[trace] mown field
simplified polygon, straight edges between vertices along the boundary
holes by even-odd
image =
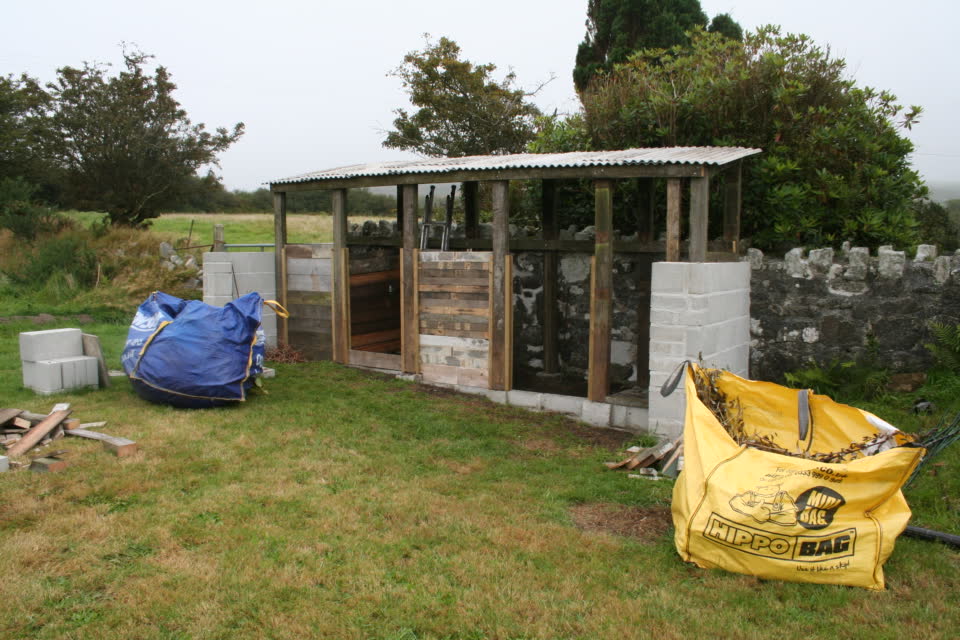
[[[108,421],[103,431],[139,441],[139,454],[117,460],[94,442],[66,439],[51,446],[68,450],[69,469],[51,475],[19,471],[0,474],[0,638],[377,638],[403,640],[445,638],[956,638],[960,554],[942,545],[902,538],[886,567],[887,592],[768,581],[685,565],[674,550],[668,512],[673,482],[636,480],[603,467],[627,442],[555,415],[533,413],[326,363],[276,364],[278,376],[241,406],[187,412],[141,401],[122,377],[109,389],[38,397],[21,387],[18,332],[73,325],[100,336],[111,366],[117,369],[128,320],[112,313],[77,319],[72,308],[51,300],[43,308],[57,319],[41,326],[29,318],[0,320],[0,405],[46,412],[55,402],[69,402],[81,421]],[[920,526],[960,533],[960,455],[957,444],[905,492]],[[888,395],[863,406],[912,431],[936,419],[911,414],[914,395]],[[960,412],[960,376],[936,373],[920,392],[945,412]]]

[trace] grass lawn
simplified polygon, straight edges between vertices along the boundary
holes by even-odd
[[[70,439],[52,444],[69,450],[70,469],[49,476],[20,470],[0,475],[0,637],[15,638],[777,638],[956,638],[960,554],[940,545],[902,538],[887,566],[888,591],[782,583],[686,566],[674,552],[671,529],[663,526],[673,484],[629,479],[600,465],[614,456],[609,442],[563,418],[519,410],[324,363],[280,366],[267,391],[240,406],[213,410],[176,410],[146,403],[120,378],[110,389],[41,398],[21,388],[16,334],[38,327],[24,322],[0,324],[0,404],[45,412],[55,402],[70,402],[81,421],[108,420],[105,432],[138,440],[142,451],[132,458],[115,459],[94,442]],[[927,476],[907,493],[920,524],[958,531],[958,457],[953,450],[935,476]],[[123,324],[95,324],[82,327],[99,335],[114,367],[127,330]],[[621,535],[589,527],[596,522],[630,522]]]

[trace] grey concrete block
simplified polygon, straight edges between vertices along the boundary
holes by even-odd
[[[611,414],[611,425],[631,431],[638,432],[646,430],[648,426],[649,418],[649,410],[644,408],[627,406],[612,405]]]
[[[489,399],[494,402],[502,404],[507,404],[507,391],[484,389],[483,394]]]
[[[542,398],[542,408],[547,411],[551,411],[579,417],[581,415],[584,398],[557,394],[541,394]]]
[[[26,361],[22,363],[23,386],[37,393],[44,394],[56,393],[63,390],[62,369],[59,363],[48,360],[38,362]]]
[[[63,389],[67,390],[92,387],[98,387],[97,359],[89,356],[80,356],[80,357],[61,359],[60,361]]]
[[[236,272],[275,272],[275,256],[273,252],[231,252],[229,256]]]
[[[658,262],[653,264],[651,282],[651,289],[653,293],[672,293],[677,294],[686,292],[688,287],[689,267],[690,263],[674,262]]]
[[[519,390],[512,390],[507,392],[507,403],[514,406],[537,410],[541,409],[542,403],[542,394],[534,392]]]
[[[5,472],[9,470],[9,461],[8,457],[4,456],[0,456],[0,472]]]
[[[35,362],[81,355],[83,354],[82,341],[82,331],[78,328],[66,328],[50,330],[19,333],[20,353],[21,360]]]
[[[611,417],[612,407],[609,403],[595,402],[584,400],[581,409],[581,419],[591,425],[609,427],[611,423]]]
[[[237,286],[241,295],[255,291],[261,293],[261,296],[269,292],[272,296],[276,290],[276,279],[273,273],[253,272],[255,273],[238,273],[236,277],[237,279]]]

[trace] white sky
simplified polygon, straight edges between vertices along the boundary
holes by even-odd
[[[583,39],[587,0],[360,0],[272,1],[170,0],[160,3],[103,0],[9,2],[3,6],[0,45],[0,74],[26,72],[47,82],[61,65],[79,66],[84,60],[120,63],[120,41],[133,42],[170,70],[178,87],[176,96],[194,120],[212,128],[245,121],[247,134],[220,158],[226,187],[252,189],[273,178],[349,164],[413,157],[380,146],[396,108],[407,105],[398,80],[387,75],[408,51],[423,48],[423,32],[450,37],[460,44],[465,58],[477,63],[495,62],[499,72],[513,68],[522,87],[531,88],[555,74],[556,78],[535,100],[544,111],[570,112],[577,108],[571,77],[577,45]],[[960,17],[960,3],[955,0],[920,0],[910,3],[888,0],[700,0],[708,16],[727,11],[747,30],[768,23],[780,24],[786,31],[808,34],[846,60],[859,83],[893,91],[903,104],[921,104],[926,113],[910,135],[916,144],[915,165],[930,182],[960,180],[960,129],[954,124],[960,109],[960,84],[956,70],[960,49],[955,33]]]

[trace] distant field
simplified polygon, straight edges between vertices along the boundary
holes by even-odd
[[[255,243],[274,243],[274,223],[272,214],[254,213],[222,214],[170,213],[153,220],[150,230],[159,234],[170,234],[175,239],[190,237],[190,245],[212,244],[214,225],[223,223],[226,243],[250,244]],[[287,214],[288,242],[311,243],[332,242],[332,224],[330,215],[325,213],[311,214]],[[70,216],[88,225],[102,218],[102,214],[91,212],[69,212]],[[349,223],[360,223],[369,219],[378,220],[382,218],[368,216],[350,216]],[[191,221],[194,226],[190,236]]]

